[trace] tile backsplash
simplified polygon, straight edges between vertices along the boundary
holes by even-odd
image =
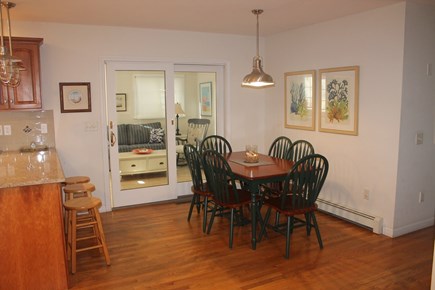
[[[47,146],[51,148],[55,148],[55,138],[54,129],[53,110],[44,110],[42,111],[0,111],[0,150],[5,151],[9,151],[18,150],[24,147],[29,147],[31,143],[35,143],[38,146]]]

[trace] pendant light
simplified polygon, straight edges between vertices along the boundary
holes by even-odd
[[[13,57],[12,42],[10,16],[9,10],[17,5],[11,2],[5,1],[0,1],[0,79],[1,83],[7,86],[13,87],[17,87],[20,83],[20,71],[25,70],[21,63],[21,60]],[[6,21],[8,33],[8,39],[9,49],[5,47],[4,38],[4,27],[3,10],[5,10],[7,14]]]
[[[264,11],[260,9],[252,10],[252,13],[257,16],[257,40],[256,45],[257,51],[256,55],[253,59],[253,69],[251,73],[245,76],[242,82],[242,86],[245,87],[263,88],[264,87],[274,86],[274,82],[271,76],[265,73],[262,68],[262,59],[259,54],[259,15]]]

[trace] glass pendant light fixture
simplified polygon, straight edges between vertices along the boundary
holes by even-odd
[[[242,82],[242,87],[248,87],[261,88],[275,85],[272,77],[263,71],[262,66],[262,59],[259,54],[259,15],[264,11],[260,9],[256,9],[251,12],[257,16],[257,39],[256,45],[257,51],[256,55],[253,59],[253,69],[251,73],[245,76]]]
[[[10,16],[9,10],[17,5],[11,2],[5,1],[0,1],[0,80],[2,84],[12,87],[17,87],[20,83],[20,71],[25,69],[22,65],[20,59],[13,57],[12,42]],[[4,33],[4,21],[3,14],[5,9],[6,13],[6,22],[8,33],[8,40],[9,48],[5,48]]]

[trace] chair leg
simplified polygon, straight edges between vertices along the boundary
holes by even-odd
[[[287,222],[286,239],[286,251],[285,258],[288,259],[289,259],[290,249],[290,238],[292,226],[291,225],[292,222],[291,221],[292,217],[290,216],[288,216],[287,218]]]
[[[190,221],[194,205],[195,205],[196,201],[197,194],[193,194],[193,197],[192,198],[190,207],[188,216],[187,220]]]
[[[74,274],[75,274],[76,270],[76,265],[77,245],[77,236],[76,238],[77,231],[76,227],[77,223],[76,219],[77,217],[77,212],[74,210],[69,211],[71,212],[71,218],[71,273]]]
[[[268,208],[268,209],[265,216],[260,233],[259,237],[258,238],[258,242],[261,242],[261,240],[263,236],[266,232],[266,228],[270,217],[271,209],[273,208]]]
[[[311,213],[310,213],[316,233],[319,245],[320,248],[323,249],[323,243],[321,237],[319,228],[317,222],[314,212],[313,212]]]
[[[200,213],[201,205],[201,196],[199,195],[197,195],[196,202],[195,202],[197,210],[198,215]]]
[[[100,215],[97,208],[95,208],[93,209],[93,213],[95,216],[95,217],[97,224],[97,228],[98,228],[100,244],[102,245],[103,252],[105,257],[106,265],[110,265],[111,264],[108,250],[103,229]]]
[[[277,210],[275,217],[275,226],[278,226],[279,225],[280,215],[280,214]]]
[[[233,243],[233,236],[234,220],[234,213],[235,209],[233,208],[231,208],[230,222],[230,226],[229,243],[229,247],[231,250]]]
[[[207,231],[207,234],[210,234],[211,228],[213,224],[214,218],[216,213],[216,209],[217,205],[216,204],[213,208],[210,220]]]
[[[306,226],[307,236],[310,236],[311,230],[311,217],[310,213],[305,213]]]
[[[206,230],[207,220],[208,202],[208,198],[209,197],[205,196],[204,201],[203,218],[203,231],[205,234]]]

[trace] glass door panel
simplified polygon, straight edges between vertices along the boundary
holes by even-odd
[[[170,104],[174,104],[173,97],[173,65],[162,63],[144,63],[114,62],[106,65],[107,109],[110,145],[109,150],[112,197],[112,208],[171,199],[176,197],[175,185],[176,179],[170,174],[176,170],[174,161],[175,157],[175,142],[171,136],[175,135],[172,119],[166,117],[173,114],[174,108]]]

